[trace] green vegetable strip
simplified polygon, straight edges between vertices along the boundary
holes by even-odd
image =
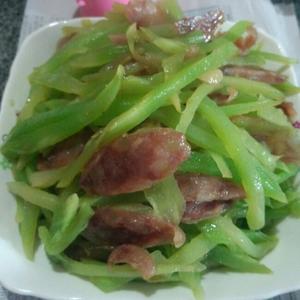
[[[204,36],[203,32],[199,31],[200,30],[196,30],[194,31],[189,33],[181,36],[178,39],[183,42],[192,45],[197,45],[202,46],[205,42]]]
[[[141,58],[140,54],[136,51],[135,47],[135,43],[138,41],[139,37],[136,24],[135,23],[130,26],[129,27],[126,33],[129,49],[134,59],[135,58],[138,63],[140,58]]]
[[[122,94],[117,96],[115,100],[105,113],[106,114],[103,114],[98,118],[91,124],[99,127],[103,127],[107,125],[110,121],[120,114],[126,111],[130,108],[134,106],[136,103],[140,101],[141,95],[128,95],[130,94],[123,96]]]
[[[252,242],[257,244],[258,243],[265,243],[269,242],[273,244],[273,243],[277,243],[278,241],[277,237],[273,235],[268,235],[264,233],[261,231],[253,231],[246,229],[241,230],[245,233]]]
[[[201,153],[197,152],[192,152],[188,159],[183,162],[177,169],[177,171],[187,173],[196,173],[205,174],[213,176],[222,176],[222,175],[216,163],[209,153],[205,152]]]
[[[158,73],[150,78],[146,78],[134,76],[129,76],[125,78],[124,79],[122,83],[121,92],[127,94],[134,95],[139,94],[143,94],[147,93],[153,89],[158,84],[162,83],[164,79],[163,73]]]
[[[207,98],[202,104],[199,109],[204,118],[206,118],[209,123],[225,146],[226,150],[233,160],[242,180],[242,183],[247,195],[247,200],[249,208],[247,215],[247,220],[251,229],[258,229],[264,227],[264,211],[265,207],[264,198],[264,192],[261,179],[255,167],[255,164],[252,156],[250,155],[241,139],[238,128],[234,125],[214,102]]]
[[[232,117],[233,116],[247,114],[253,112],[255,112],[266,107],[279,105],[282,101],[277,101],[266,99],[265,100],[254,102],[245,103],[239,104],[234,104],[226,105],[221,107],[228,117]]]
[[[150,188],[144,191],[146,199],[147,199],[153,208],[154,214],[167,220],[174,224],[179,224],[182,218],[184,212],[185,206],[185,201],[178,186],[174,176],[171,176],[158,183],[154,185]]]
[[[99,67],[111,62],[120,58],[126,54],[130,53],[129,52],[128,46],[116,46],[110,45],[108,46],[103,48],[97,49],[93,49],[84,54],[82,54],[71,60],[70,65],[73,67],[78,68],[82,68]]]
[[[49,255],[55,255],[63,252],[78,236],[87,226],[90,218],[93,214],[93,210],[91,209],[89,204],[83,203],[80,208],[77,214],[73,218],[71,222],[67,226],[63,227],[52,235],[45,226],[39,228],[39,233],[40,237],[44,244],[46,250]]]
[[[49,111],[53,109],[57,109],[57,108],[65,106],[69,104],[70,104],[70,100],[62,99],[52,99],[38,104],[35,109],[35,112],[38,113]]]
[[[293,127],[291,123],[285,114],[282,110],[274,107],[268,106],[270,107],[265,107],[259,110],[258,109],[257,115],[261,118],[269,122],[277,125],[288,130],[292,131],[293,129]]]
[[[283,100],[284,98],[284,94],[280,91],[272,86],[268,84],[263,82],[255,81],[243,78],[236,77],[224,76],[223,81],[223,85],[233,87],[242,92],[250,95],[257,96],[261,94],[266,97],[269,98],[276,100]]]
[[[203,234],[200,234],[194,238],[189,242],[184,245],[167,260],[171,263],[179,263],[179,262],[184,265],[187,265],[195,263],[197,261],[201,260],[205,257],[208,252],[216,246],[216,243],[206,238]]]
[[[291,164],[287,165],[283,163],[282,164],[280,160],[277,164],[277,169],[283,171],[278,174],[276,174],[277,180],[279,183],[283,183],[284,182],[290,178],[296,176],[299,171],[300,171],[298,166]]]
[[[245,145],[249,152],[253,154],[262,164],[264,166],[268,168],[269,170],[274,171],[275,168],[279,157],[272,155],[269,149],[265,146],[260,143],[251,136],[247,131],[243,129],[239,129],[239,132],[242,139]]]
[[[169,97],[173,95],[187,85],[192,82],[202,74],[210,70],[220,67],[224,62],[227,59],[235,54],[237,50],[235,46],[230,43],[228,43],[216,50],[211,54],[204,58],[199,60],[192,64],[185,67],[174,75],[170,76],[166,82],[162,83],[143,97],[141,101],[136,104],[127,111],[123,113],[111,121],[104,129],[102,133],[95,137],[92,144],[88,144],[80,155],[73,163],[68,170],[63,180],[59,184],[60,187],[64,187],[68,185],[81,170],[93,154],[100,147],[110,142],[141,123],[159,108],[165,104]]]
[[[147,40],[152,43],[164,52],[168,54],[174,54],[181,53],[186,51],[187,47],[184,43],[173,39],[169,39],[160,37],[155,34],[148,29],[144,28],[139,28],[142,33],[142,34],[146,39]]]
[[[170,75],[171,75],[178,71],[181,67],[184,61],[184,59],[185,53],[179,53],[168,57],[162,61],[162,65],[165,75],[166,80]]]
[[[31,88],[29,96],[27,100],[18,117],[18,122],[27,119],[33,115],[35,107],[40,103],[46,101],[49,95],[50,90],[46,87],[38,85],[33,85]]]
[[[287,199],[286,196],[282,190],[278,181],[275,175],[269,170],[265,168],[257,161],[256,162],[256,169],[263,183],[264,190],[267,198],[268,197],[269,197],[282,203],[287,203]]]
[[[266,60],[262,57],[256,54],[254,54],[250,51],[248,54],[240,56],[237,56],[230,60],[229,64],[245,66],[245,65],[249,65],[253,66],[255,65],[261,67],[265,65],[266,64]]]
[[[266,274],[271,273],[271,270],[264,265],[259,263],[258,261],[246,255],[241,252],[234,251],[223,246],[218,246],[208,253],[208,261],[212,261],[221,265],[223,265],[237,271],[244,272],[264,273]]]
[[[254,55],[256,55],[263,58],[263,59],[272,61],[277,62],[283,64],[291,65],[292,64],[297,64],[298,62],[298,60],[274,53],[262,51],[252,50],[250,53]]]
[[[176,126],[176,130],[181,132],[185,134],[188,128],[191,123],[196,111],[204,97],[206,96],[213,91],[216,87],[215,85],[205,84],[201,84],[187,101],[185,109],[181,115],[178,125]]]
[[[43,208],[47,209],[51,211],[54,211],[58,204],[58,197],[54,195],[44,191],[30,187],[30,186],[22,182],[19,182],[15,181],[17,182],[12,182],[8,183],[8,190],[13,194],[20,197],[26,201],[41,208]]]
[[[300,218],[300,202],[299,200],[297,201],[293,201],[295,202],[291,203],[290,207],[290,211],[289,211],[292,215],[293,216],[297,218]]]
[[[204,292],[202,287],[200,283],[201,281],[201,277],[202,277],[200,273],[179,273],[179,276],[183,283],[191,289],[196,300],[203,300],[204,298]]]
[[[226,150],[225,151],[223,144],[221,147],[217,147],[219,146],[219,142],[214,135],[210,134],[205,131],[205,129],[200,128],[191,124],[187,132],[187,136],[189,141],[193,144],[206,150],[210,151],[214,151],[219,154],[222,155],[228,156]]]
[[[223,178],[232,178],[232,174],[229,167],[228,166],[223,156],[220,155],[216,153],[212,152],[210,152],[210,154],[213,159],[217,165],[221,173]]]
[[[59,70],[48,73],[43,74],[37,77],[32,80],[32,83],[37,84],[60,91],[67,93],[78,95],[82,94],[82,92],[84,89],[84,83],[81,81],[77,79],[68,72],[65,68],[61,67]]]
[[[17,202],[16,222],[18,222],[19,226],[19,231],[22,242],[23,250],[26,256],[29,260],[33,260],[36,248],[37,236],[37,230],[38,222],[40,214],[40,208],[28,202],[26,202],[20,197],[16,195],[15,197]],[[15,180],[23,181],[27,181],[26,175],[24,171],[14,170],[13,171]]]
[[[107,276],[113,277],[132,278],[137,278],[141,276],[138,273],[130,267],[126,265],[122,266],[115,266],[111,269],[106,263],[96,262],[81,262],[73,260],[65,255],[61,254],[62,255],[57,255],[51,258],[55,261],[60,264],[69,272],[77,275],[84,276],[92,277]]]
[[[187,139],[193,144],[197,146],[210,151],[214,151],[219,154],[226,156],[228,155],[224,147],[221,142],[217,139],[215,135],[207,132],[207,130],[201,128],[201,127],[191,124],[188,129],[186,135]],[[165,125],[171,128],[175,128],[178,123],[179,117],[180,116],[174,109],[170,108],[164,108],[155,112],[151,117],[152,118],[159,121]]]
[[[36,244],[38,220],[39,219],[40,211],[39,207],[35,206],[30,203],[21,201],[18,201],[18,207],[22,205],[22,219],[19,224],[19,228],[23,246],[24,252],[26,256],[31,261],[34,257],[35,250]]]
[[[120,88],[122,79],[125,70],[120,66],[114,78],[98,96],[95,100],[89,101],[85,101],[74,103],[64,107],[47,112],[38,114],[29,119],[19,122],[11,131],[5,143],[2,147],[2,152],[9,157],[13,157],[18,154],[29,154],[53,145],[76,133],[95,120],[109,107],[116,96]]]
[[[243,252],[252,257],[257,258],[261,258],[272,249],[273,249],[277,241],[269,241],[262,243],[254,244],[241,229],[234,225],[231,219],[227,217],[216,217],[218,218],[212,219],[203,226],[200,225],[201,229],[204,233],[205,237],[209,239],[210,241],[221,244],[225,244],[229,246],[235,245],[239,247]]]
[[[60,202],[54,213],[51,225],[50,232],[54,235],[57,231],[61,231],[65,229],[72,221],[76,215],[77,212],[79,208],[79,200],[78,195],[75,193],[68,196],[64,200],[64,195],[60,195]]]
[[[285,94],[285,95],[290,96],[300,93],[300,87],[299,87],[287,82],[283,83],[274,85],[275,89],[276,88]]]
[[[53,185],[62,178],[63,175],[65,171],[65,167],[61,167],[63,168],[40,171],[34,172],[30,174],[29,173],[28,179],[32,187],[41,188],[47,188]]]
[[[24,217],[23,214],[23,206],[24,200],[17,196],[15,196],[17,206],[16,211],[15,219],[17,223],[21,223]]]

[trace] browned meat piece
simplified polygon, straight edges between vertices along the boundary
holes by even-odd
[[[84,233],[85,238],[94,243],[109,248],[124,244],[132,244],[143,247],[149,247],[168,244],[173,244],[177,247],[181,246],[184,243],[185,239],[184,233],[176,226],[155,216],[149,212],[141,211],[132,211],[119,207],[101,207],[96,210],[94,215],[91,219],[87,229]]]
[[[155,273],[155,265],[153,260],[148,251],[140,247],[133,245],[126,244],[119,246],[115,249],[111,253],[108,260],[108,264],[111,265],[122,263],[127,263],[139,272],[145,280],[151,278]]]
[[[214,92],[209,95],[210,98],[215,101],[218,105],[222,106],[223,105],[228,104],[229,100],[228,102],[229,97],[228,95],[218,92]]]
[[[210,41],[214,38],[219,25],[223,24],[224,20],[224,14],[221,10],[217,10],[209,11],[208,13],[203,16],[188,17],[178,21],[175,24],[176,29],[177,33],[182,35],[191,32],[195,30],[199,30],[203,32],[205,42],[209,42]]]
[[[245,198],[245,193],[243,188],[227,180],[221,178],[196,174],[184,174],[182,175],[177,175],[176,178],[181,191],[186,201],[186,207],[182,221],[184,223],[189,223],[197,221],[220,214],[228,205],[233,200]]]
[[[199,222],[197,221],[220,215],[222,213],[232,204],[232,200],[215,200],[217,201],[199,203],[197,202],[187,202],[185,212],[182,219],[182,223],[188,223]]]
[[[139,191],[152,186],[156,182],[174,173],[178,165],[186,159],[190,153],[190,148],[185,139],[184,135],[172,129],[162,128],[153,128],[149,129],[144,129],[120,138],[105,147],[95,154],[85,168],[81,176],[80,185],[88,194],[101,195],[114,195]]]
[[[226,180],[222,178],[204,175],[194,174],[184,174],[182,175],[176,175],[177,182],[184,197],[187,202],[208,202],[216,200],[224,200],[224,201],[242,198],[245,196],[244,189],[230,181]]]
[[[89,129],[84,129],[84,130],[73,136],[59,143],[46,155],[40,157],[37,166],[37,170],[45,170],[59,168],[67,165],[73,161],[82,151],[86,143],[92,135],[92,131]]]
[[[272,71],[266,70],[262,68],[247,66],[242,66],[228,65],[223,68],[223,71],[224,75],[234,76],[236,77],[240,77],[252,80],[264,82],[270,84],[277,84],[285,82],[287,78],[283,75]]]
[[[222,93],[218,92],[214,92],[210,94],[209,95],[210,98],[216,102],[219,106],[225,105],[229,103],[235,99],[238,95],[238,91],[234,88],[230,87],[228,87],[226,92],[224,93],[223,91]]]
[[[289,102],[283,102],[285,103],[281,103],[278,107],[282,109],[286,116],[290,118],[290,117],[294,117],[298,114],[297,113],[294,107],[293,103]]]
[[[125,13],[128,20],[132,23],[137,23],[139,27],[140,26],[146,26],[165,23],[167,17],[164,12],[163,12],[159,6],[159,1],[155,0],[131,0],[126,7],[126,11]]]
[[[248,29],[245,37],[242,37],[235,41],[236,46],[240,49],[240,51],[243,53],[247,52],[252,46],[254,46],[257,40],[257,33],[256,29],[252,26],[248,28]]]

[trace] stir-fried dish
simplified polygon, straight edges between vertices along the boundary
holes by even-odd
[[[185,17],[174,0],[153,1],[133,0],[126,6],[117,3],[106,18],[94,23],[84,20],[81,27],[66,27],[55,54],[45,63],[33,71],[29,78],[31,86],[28,100],[18,115],[17,121],[0,150],[11,163],[15,181],[8,183],[8,190],[17,197],[17,219],[26,257],[33,259],[37,243],[42,244],[50,260],[72,273],[89,280],[105,292],[116,290],[133,281],[183,283],[192,289],[196,298],[201,299],[200,279],[208,272],[218,267],[243,272],[270,273],[268,267],[260,263],[260,259],[277,245],[275,225],[289,215],[300,216],[300,198],[294,184],[300,161],[298,123],[293,124],[296,112],[288,97],[300,92],[299,88],[289,82],[285,70],[296,61],[265,50],[253,24],[247,21],[237,22],[227,30],[223,29],[224,15],[220,10],[212,11],[203,16]]]

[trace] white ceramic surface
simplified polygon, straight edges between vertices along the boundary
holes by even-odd
[[[91,284],[77,277],[64,272],[54,270],[45,255],[43,249],[39,248],[34,262],[27,261],[23,254],[15,217],[16,204],[13,197],[7,192],[5,183],[11,180],[10,172],[1,170],[0,175],[0,280],[1,284],[11,291],[22,294],[31,295],[53,300],[64,299],[96,300],[100,299],[107,300],[128,299],[132,300],[151,299],[159,300],[178,299],[192,300],[193,296],[187,288],[183,287],[152,286],[140,284],[131,285],[124,290],[108,294],[104,294]],[[295,290],[300,288],[300,220],[290,218],[284,221],[279,227],[279,243],[276,249],[262,261],[275,272],[269,275],[246,274],[213,272],[206,275],[202,283],[208,300],[229,300],[263,299],[279,294]],[[65,25],[72,25],[79,24],[78,20],[56,23],[42,28],[29,36],[23,44],[13,64],[2,102],[0,124],[0,137],[9,132],[16,120],[16,113],[23,105],[29,92],[29,85],[27,79],[33,68],[46,61],[54,52],[56,43],[61,34],[61,28]],[[283,53],[283,49],[269,36],[261,32],[259,37],[265,40],[267,49]],[[294,74],[290,71],[292,81],[296,81]],[[300,113],[300,104],[296,108]]]

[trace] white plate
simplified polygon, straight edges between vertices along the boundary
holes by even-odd
[[[34,262],[27,261],[23,254],[17,226],[15,219],[15,213],[16,207],[14,198],[7,192],[5,183],[12,179],[9,170],[0,170],[0,177],[0,276],[0,281],[3,286],[16,293],[30,295],[54,300],[63,299],[107,300],[128,299],[132,300],[151,299],[159,300],[178,299],[192,300],[193,296],[189,290],[184,287],[152,286],[140,284],[131,285],[123,290],[108,294],[103,293],[91,284],[77,277],[64,272],[54,270],[45,255],[43,249],[39,248]],[[275,272],[271,275],[266,275],[212,272],[205,276],[203,283],[206,294],[206,299],[213,300],[239,300],[268,298],[279,294],[300,289],[300,261],[299,257],[300,241],[299,229],[300,220],[290,219],[284,221],[279,227],[279,246],[262,261]],[[80,20],[71,20],[71,21],[56,23],[42,28],[29,36],[23,44],[14,61],[2,101],[0,124],[0,136],[8,133],[15,123],[16,119],[16,113],[23,105],[28,94],[29,88],[27,77],[35,66],[42,64],[53,54],[57,40],[61,35],[61,28],[66,25],[78,25]],[[280,53],[284,53],[281,47],[269,36],[261,32],[259,37],[264,39],[268,49]],[[295,75],[291,72],[292,81],[296,82]],[[4,158],[0,158],[1,166]],[[298,104],[298,113],[300,109]]]

